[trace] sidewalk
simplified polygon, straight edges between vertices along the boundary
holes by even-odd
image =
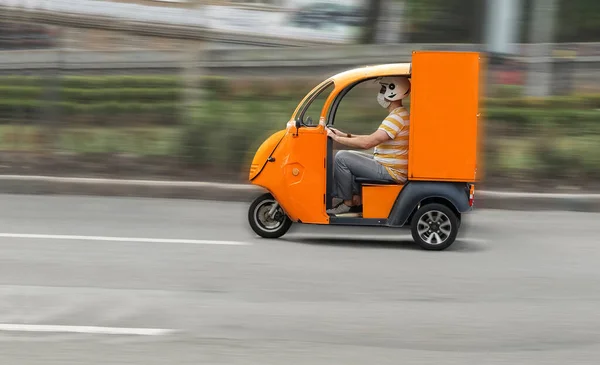
[[[14,175],[0,175],[0,193],[7,194],[77,195],[117,196],[164,198],[176,198],[248,202],[263,191],[261,188],[247,184],[233,184],[206,182],[186,181],[129,180],[61,177]],[[600,212],[600,194],[556,194],[475,190],[475,208],[518,210],[553,210],[591,212]]]

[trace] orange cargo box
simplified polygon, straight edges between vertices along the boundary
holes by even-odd
[[[479,104],[481,61],[479,53],[459,52],[414,51],[412,59],[412,65],[410,115],[411,113],[408,175],[410,180],[476,182],[479,130],[480,108]]]

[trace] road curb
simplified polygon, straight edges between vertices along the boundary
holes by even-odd
[[[248,202],[265,190],[249,184],[234,184],[196,181],[123,180],[117,179],[11,175],[0,175],[0,192],[6,194],[57,195],[76,195],[169,198],[195,199],[225,201]],[[600,212],[600,194],[559,194],[487,191],[478,190],[475,197],[475,208],[519,210],[551,210],[593,212]]]

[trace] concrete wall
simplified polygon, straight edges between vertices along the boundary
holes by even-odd
[[[188,40],[157,37],[99,29],[71,28],[64,27],[60,30],[62,46],[67,49],[74,50],[107,51],[153,50],[161,50],[178,51],[183,49],[184,45],[188,45],[190,41]],[[202,46],[205,42],[199,40],[191,42],[198,47]]]
[[[239,44],[250,44],[264,46],[302,46],[322,44],[334,44],[339,42],[323,39],[317,39],[282,37],[278,34],[263,33],[258,37],[254,35],[249,35],[244,32],[212,28],[202,9],[179,9],[170,7],[162,12],[157,10],[153,7],[140,7],[145,11],[140,13],[129,9],[128,12],[122,11],[116,16],[110,12],[118,10],[111,9],[96,8],[92,11],[75,0],[64,2],[44,0],[31,0],[31,6],[26,6],[18,1],[12,0],[0,0],[0,20],[15,21],[82,29],[92,29],[125,33],[133,35],[198,41],[234,43]]]

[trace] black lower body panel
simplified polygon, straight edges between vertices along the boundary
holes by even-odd
[[[388,226],[388,222],[387,219],[366,218],[352,217],[330,217],[330,225],[339,225],[362,226]]]

